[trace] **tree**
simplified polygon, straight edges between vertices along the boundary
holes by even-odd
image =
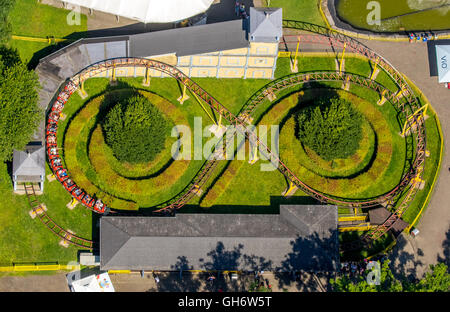
[[[414,283],[410,282],[404,277],[401,282],[395,278],[389,266],[389,261],[385,261],[381,268],[380,285],[369,285],[366,279],[368,275],[359,276],[355,281],[346,276],[340,277],[330,281],[334,291],[341,292],[399,292],[403,291],[416,292],[446,292],[450,291],[450,276],[447,265],[440,263],[434,266],[432,264],[430,267],[431,272],[427,272],[424,278]]]
[[[5,43],[9,40],[11,33],[11,25],[9,22],[8,16],[15,3],[15,0],[0,0],[0,44],[4,44]]]
[[[163,150],[168,131],[168,123],[160,111],[143,96],[133,96],[124,102],[115,104],[106,115],[102,125],[104,130],[106,143],[110,146],[115,156],[118,160],[132,163],[147,162],[153,160],[159,152]]]
[[[362,134],[361,125],[364,117],[357,111],[349,101],[336,97],[331,98],[320,98],[314,102],[314,105],[308,106],[300,110],[297,114],[297,136],[300,141],[314,151],[325,160],[329,161],[339,158],[346,158],[354,154],[359,147],[359,143],[362,138]]]
[[[381,267],[380,281],[379,285],[370,285],[367,281],[367,274],[357,277],[356,281],[352,281],[349,277],[345,276],[330,281],[334,291],[341,292],[400,292],[404,289],[402,283],[395,279],[389,267],[389,261],[385,261]]]
[[[439,263],[436,265],[430,265],[430,271],[432,272],[427,272],[424,278],[417,283],[415,283],[408,285],[408,290],[418,292],[450,292],[450,275],[448,271],[448,267],[443,263]]]
[[[21,62],[16,50],[1,47],[0,50],[0,161],[10,161],[14,149],[22,150],[31,139],[38,126],[42,116],[42,111],[38,106],[38,92],[39,84],[37,75],[34,72],[27,69],[26,65]]]

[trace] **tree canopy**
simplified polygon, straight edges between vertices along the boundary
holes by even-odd
[[[31,139],[39,124],[42,112],[37,105],[38,101],[38,91],[39,85],[38,78],[34,71],[29,71],[19,58],[17,51],[4,47],[0,47],[0,161],[10,161],[14,149],[22,150]]]
[[[168,123],[160,111],[151,103],[144,96],[134,96],[123,102],[115,104],[106,115],[102,125],[105,135],[105,141],[111,148],[117,160],[133,163],[145,162],[153,160],[159,152],[163,150],[168,131]]]
[[[354,154],[357,150],[362,137],[362,132],[361,125],[364,117],[357,111],[349,101],[336,96],[331,98],[318,98],[314,103],[300,110],[297,114],[297,137],[302,143],[314,151],[325,160],[329,161],[339,158],[346,158]]]
[[[447,265],[440,263],[430,266],[430,271],[420,280],[416,282],[411,282],[404,278],[400,281],[395,278],[389,266],[389,261],[385,261],[381,267],[380,285],[370,285],[366,280],[366,275],[359,276],[355,281],[346,276],[340,277],[330,281],[331,284],[334,291],[339,292],[400,292],[404,291],[411,292],[450,292],[450,276]]]
[[[4,44],[5,43],[9,40],[11,33],[11,25],[9,22],[8,16],[15,3],[15,0],[0,0],[0,44]]]

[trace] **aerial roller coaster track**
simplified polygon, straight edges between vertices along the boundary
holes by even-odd
[[[98,213],[107,213],[111,210],[99,200],[90,196],[80,189],[75,193],[67,185],[70,175],[60,162],[53,166],[53,159],[60,159],[57,146],[56,137],[59,115],[73,92],[82,87],[84,81],[103,72],[122,67],[138,67],[160,71],[175,79],[203,101],[231,125],[244,134],[248,140],[257,145],[261,154],[275,166],[287,179],[305,193],[321,202],[347,207],[358,208],[378,207],[384,202],[394,208],[394,199],[407,192],[402,202],[396,205],[397,209],[385,223],[366,234],[361,241],[344,247],[348,249],[355,248],[378,238],[388,231],[401,216],[415,196],[417,189],[411,186],[411,179],[421,177],[425,163],[426,138],[422,115],[413,113],[421,106],[402,74],[382,57],[354,39],[319,26],[295,21],[283,21],[284,27],[317,33],[315,35],[295,34],[296,41],[300,37],[301,42],[319,43],[342,47],[346,45],[348,49],[374,62],[388,74],[398,86],[397,92],[388,89],[368,78],[344,72],[324,72],[295,74],[286,76],[271,82],[258,92],[248,101],[239,115],[234,115],[211,95],[176,67],[151,59],[125,57],[106,60],[90,65],[64,83],[51,108],[51,112],[47,122],[47,153],[53,172],[66,189],[85,206]],[[401,181],[392,191],[375,198],[360,200],[340,198],[322,193],[308,186],[283,163],[279,156],[268,148],[253,131],[243,131],[246,127],[246,117],[251,115],[259,104],[270,95],[294,85],[321,81],[339,81],[359,85],[377,92],[393,104],[411,128],[415,127],[415,133],[411,135],[415,140],[412,164],[403,175]],[[212,153],[197,175],[182,193],[162,207],[158,206],[154,212],[158,214],[169,214],[184,206],[211,175],[217,163],[216,156]],[[287,45],[291,38],[286,35],[282,41]]]
[[[80,237],[64,229],[53,221],[47,214],[41,204],[37,198],[33,184],[24,184],[25,193],[26,193],[29,204],[33,212],[48,229],[66,242],[81,248],[90,250],[94,249],[94,242]]]

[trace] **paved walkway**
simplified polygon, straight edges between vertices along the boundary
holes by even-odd
[[[69,289],[67,285],[67,281],[65,275],[68,273],[57,273],[59,274],[47,275],[40,275],[18,276],[5,276],[0,278],[0,292],[69,292]]]
[[[238,280],[232,280],[229,275],[217,274],[211,275],[207,273],[194,273],[184,272],[181,278],[178,272],[165,273],[157,273],[160,282],[156,283],[155,279],[151,273],[145,273],[143,277],[138,273],[128,274],[114,274],[110,275],[112,283],[118,292],[152,292],[156,291],[171,292],[243,292],[249,291],[251,283],[255,281],[255,274],[246,274],[238,275]],[[304,273],[297,280],[289,274],[274,274],[270,272],[264,272],[261,279],[266,287],[269,285],[273,292],[316,292],[324,290],[327,286],[327,279],[323,277],[317,279],[311,275]],[[214,281],[208,281],[209,276],[215,276]]]
[[[109,274],[114,287],[117,292],[154,292],[158,291],[167,292],[248,292],[251,284],[256,280],[254,274],[240,274],[236,280],[232,280],[230,275],[216,274],[183,272],[181,276],[179,272],[168,272],[156,273],[160,281],[157,283],[152,273],[146,272],[142,277],[140,273],[122,274]],[[0,278],[0,292],[68,292],[69,288],[67,284],[66,273],[59,273],[52,275],[5,276]],[[319,292],[324,290],[328,287],[327,282],[328,279],[324,277],[317,278],[309,274],[303,273],[300,277],[296,279],[290,274],[275,274],[268,272],[264,272],[261,279],[266,287],[269,285],[273,292]],[[98,273],[98,269],[92,269],[82,274],[82,277]],[[209,276],[215,276],[214,281],[208,281]]]
[[[398,244],[390,257],[397,260],[397,266],[409,275],[421,277],[430,264],[434,264],[438,261],[444,261],[449,265],[450,227],[450,174],[449,170],[450,164],[450,144],[445,144],[444,149],[441,172],[429,205],[417,226],[420,232],[416,239],[406,235]],[[437,77],[430,77],[427,46],[425,43],[400,43],[376,41],[362,41],[369,47],[385,57],[391,64],[404,74],[418,86],[428,99],[438,115],[444,136],[444,145],[450,137],[450,90],[444,88],[442,84],[438,84]]]

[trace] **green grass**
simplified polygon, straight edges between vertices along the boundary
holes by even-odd
[[[283,19],[287,19],[307,22],[323,26],[327,26],[326,25],[322,18],[318,8],[318,0],[269,0],[262,0],[266,5],[270,3],[270,7],[281,7],[283,10]]]
[[[35,0],[17,0],[15,6],[9,16],[12,26],[12,32],[14,35],[23,36],[45,38],[48,36],[52,36],[56,38],[66,38],[74,40],[84,37],[87,30],[87,19],[86,15],[81,14],[81,21],[80,25],[69,25],[67,22],[67,15],[71,11],[39,3]],[[11,46],[17,48],[22,59],[26,63],[31,61],[31,65],[35,65],[40,58],[54,51],[58,50],[62,46],[51,46],[46,43],[25,41],[21,40],[11,40]]]
[[[58,261],[62,263],[76,259],[77,251],[76,247],[63,248],[58,245],[59,239],[37,220],[32,220],[28,214],[29,208],[25,196],[12,195],[11,179],[5,164],[0,164],[0,190],[3,195],[0,201],[1,212],[0,217],[0,262],[5,265],[12,262],[49,261]],[[300,191],[287,200],[280,196],[287,184],[285,178],[277,171],[261,171],[260,166],[264,161],[260,161],[253,165],[244,160],[237,174],[220,189],[216,200],[207,211],[214,213],[277,213],[280,203],[306,204],[315,202]],[[64,207],[70,200],[70,196],[57,181],[51,182],[45,181],[45,193],[41,200],[49,207],[48,214],[59,224],[75,232],[82,237],[90,239],[97,236],[96,220],[89,211],[80,205],[72,211]],[[249,97],[269,82],[269,80],[194,78],[200,85],[234,113],[238,113]],[[84,86],[90,98],[82,100],[76,92],[64,109],[67,119],[59,122],[58,141],[62,145],[67,126],[71,120],[87,101],[107,90],[133,86],[141,88],[142,78],[119,79],[118,87],[111,87],[106,79],[89,79]],[[431,117],[426,121],[427,129],[427,148],[432,153],[425,168],[425,179],[433,177],[437,169],[440,145],[436,124],[431,112]],[[176,99],[180,96],[181,88],[172,78],[152,78],[150,87],[145,89],[155,93],[178,105]],[[323,70],[335,70],[334,58],[299,57],[300,71]],[[192,96],[181,108],[185,113],[190,123],[195,116],[202,116],[204,125],[212,123]],[[346,70],[368,76],[371,70],[367,62],[349,57],[346,61]],[[405,215],[405,220],[412,220],[423,205],[428,189],[419,192],[414,202]],[[206,194],[219,179],[229,162],[225,161],[219,163],[211,178],[203,188]],[[352,87],[350,91],[372,103],[377,101],[379,96],[373,92],[369,92],[364,88]],[[254,112],[255,122],[261,121],[274,104],[266,100]],[[201,198],[195,196],[187,206],[180,210],[181,213],[206,211],[199,206]],[[276,77],[290,73],[288,59],[278,59]],[[397,114],[388,103],[380,107],[376,107],[388,120]],[[298,86],[281,92],[277,95],[279,99],[294,92],[300,91],[302,87]],[[389,77],[381,72],[377,79],[385,85],[393,84]],[[342,83],[327,83],[323,86],[338,88]],[[399,124],[393,124],[389,130],[401,132]],[[387,177],[387,184],[392,183],[397,177]],[[403,143],[402,137],[398,136],[392,139]],[[427,181],[425,188],[431,187],[431,182]],[[402,161],[400,156],[393,161]]]
[[[12,182],[4,163],[0,163],[0,191],[3,195],[0,199],[0,206],[2,210],[0,217],[0,265],[9,265],[15,262],[58,262],[63,264],[77,259],[78,248],[72,246],[65,248],[58,245],[60,239],[49,230],[37,219],[32,219],[28,213],[31,209],[28,204],[26,196],[12,195]],[[60,225],[72,230],[82,237],[92,239],[92,219],[91,212],[80,206],[71,211],[64,205],[70,201],[70,197],[58,182],[45,182],[45,194],[39,199],[44,202],[48,209],[47,214]]]
[[[386,192],[395,187],[396,181],[392,179],[392,183],[386,183],[388,177],[394,177],[399,179],[402,173],[402,164],[393,166],[389,166],[393,153],[402,153],[402,145],[393,146],[392,141],[392,137],[397,133],[389,133],[388,122],[396,122],[396,120],[386,120],[382,114],[375,109],[374,105],[358,97],[356,97],[347,92],[337,91],[340,96],[345,98],[354,104],[357,109],[364,115],[376,134],[377,138],[377,144],[372,164],[367,163],[359,172],[354,172],[347,176],[336,179],[318,175],[315,170],[308,169],[305,164],[308,160],[308,155],[301,153],[302,147],[300,143],[296,138],[294,131],[294,119],[291,117],[283,127],[280,134],[280,154],[288,167],[301,177],[304,182],[314,188],[327,194],[345,198],[362,198],[378,196]],[[332,92],[324,90],[320,93],[328,92]],[[376,142],[372,140],[372,145]],[[390,167],[390,171],[386,170]]]

